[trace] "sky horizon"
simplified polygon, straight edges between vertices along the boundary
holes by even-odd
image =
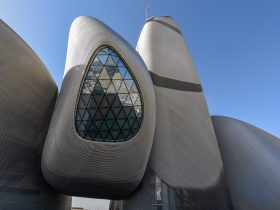
[[[237,0],[232,2],[220,0],[206,1],[207,0],[169,1],[152,0],[134,1],[123,0],[93,1],[88,0],[78,1],[44,1],[28,0],[24,1],[14,0],[0,0],[0,18],[21,36],[40,58],[49,70],[57,84],[60,88],[62,82],[66,55],[69,30],[72,22],[77,16],[86,15],[96,17],[106,24],[122,36],[135,48],[141,30],[144,25],[146,13],[145,8],[150,5],[150,16],[160,16],[169,15],[174,17],[183,34],[200,79],[209,109],[210,115],[220,115],[232,117],[249,123],[280,138],[280,99],[279,95],[280,85],[280,17],[279,13],[280,1],[274,0],[249,0],[245,1]],[[89,208],[93,210],[97,209],[102,210],[107,208],[109,202],[95,201],[97,207],[92,207],[92,202],[88,202]],[[74,198],[78,206],[81,202],[88,203],[82,199]]]

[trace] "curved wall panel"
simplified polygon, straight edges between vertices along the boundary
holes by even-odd
[[[153,81],[155,90],[157,115],[154,141],[150,157],[149,164],[154,173],[168,186],[173,189],[182,189],[191,194],[194,192],[201,192],[200,199],[189,201],[193,203],[185,203],[186,206],[195,204],[207,207],[207,202],[211,200],[206,197],[210,195],[228,194],[226,183],[223,171],[223,166],[214,130],[203,93],[202,88],[182,35],[174,20],[170,17],[153,18],[148,19],[142,31],[137,45],[137,49],[150,71]],[[214,196],[216,202],[211,201],[210,207],[216,209],[221,209],[225,206],[230,206],[230,201],[227,195],[224,200]],[[186,194],[179,199],[187,199]],[[205,201],[203,205],[199,203]]]
[[[71,208],[71,198],[55,192],[45,181],[42,174],[40,165],[42,148],[47,134],[47,131],[57,95],[57,88],[51,76],[45,66],[26,43],[11,29],[6,24],[0,20],[0,117],[1,121],[0,126],[0,209],[44,209],[63,210]]]
[[[252,210],[275,209],[279,209],[280,203],[279,199],[280,195],[280,143],[280,139],[260,129],[242,121],[226,117],[213,116],[212,118],[219,145],[225,169],[225,172],[232,200],[232,203],[235,210]]]
[[[129,195],[138,185],[144,174],[152,143],[155,124],[155,99],[153,85],[149,74],[144,63],[138,54],[127,42],[111,29],[100,21],[90,17],[78,17],[73,23],[70,30],[65,71],[65,73],[60,95],[54,113],[43,153],[42,166],[44,175],[48,182],[57,190],[71,195],[104,198],[120,199]],[[122,142],[109,142],[111,140],[107,135],[101,138],[94,136],[89,138],[77,133],[75,126],[75,115],[77,107],[80,107],[78,103],[80,94],[83,90],[83,86],[85,78],[91,67],[92,61],[102,47],[108,47],[120,56],[130,71],[138,85],[144,109],[142,122],[134,136]],[[107,85],[103,90],[107,99],[109,93]],[[93,90],[89,89],[89,95],[93,94],[92,98],[97,99]],[[98,118],[93,116],[91,121],[98,121]],[[98,105],[92,108],[102,107],[101,101]],[[107,111],[111,108],[107,104]],[[113,78],[109,77],[108,82]],[[88,88],[96,87],[92,85]],[[117,99],[121,100],[121,96]],[[89,114],[93,113],[89,110]]]

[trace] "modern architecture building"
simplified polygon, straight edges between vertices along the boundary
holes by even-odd
[[[1,119],[0,128],[0,209],[36,209],[71,210],[71,196],[110,199],[110,210],[204,210],[213,209],[217,210],[280,209],[279,197],[280,193],[280,143],[279,139],[251,125],[231,118],[215,116],[211,118],[200,81],[185,43],[183,35],[173,18],[169,16],[147,18],[135,50],[128,42],[106,25],[95,18],[82,16],[75,19],[70,29],[63,83],[59,92],[55,83],[45,66],[25,42],[1,20],[0,25],[0,115]]]

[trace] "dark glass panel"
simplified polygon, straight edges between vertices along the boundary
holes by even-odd
[[[142,102],[137,83],[134,79],[132,73],[122,60],[122,58],[112,49],[108,47],[102,47],[96,54],[86,73],[82,86],[76,112],[76,120],[75,124],[78,134],[83,138],[96,141],[116,142],[125,141],[133,137],[138,131],[141,125],[143,116],[142,113]]]

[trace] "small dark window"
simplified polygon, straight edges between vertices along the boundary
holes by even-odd
[[[90,140],[108,142],[114,142],[125,141],[133,137],[139,130],[142,122],[143,114],[143,108],[142,101],[138,85],[132,73],[121,57],[111,48],[106,46],[100,49],[93,58],[88,68],[84,79],[82,85],[77,107],[75,124],[77,132],[82,138]]]

